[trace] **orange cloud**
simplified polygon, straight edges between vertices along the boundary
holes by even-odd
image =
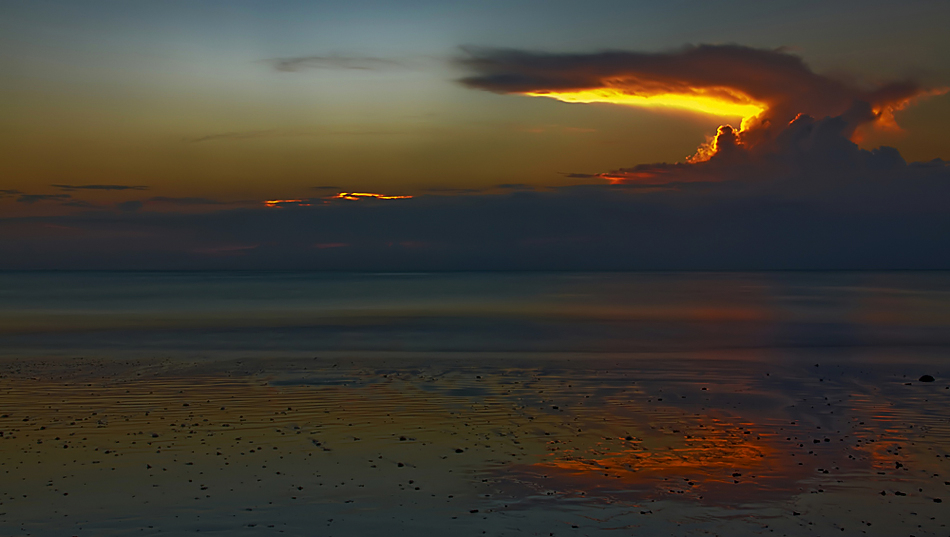
[[[403,195],[401,196],[385,195],[376,193],[346,192],[340,192],[340,193],[328,199],[358,200],[365,199],[380,199],[384,200],[399,199],[408,199],[414,196]]]
[[[355,201],[369,199],[389,200],[400,199],[409,199],[413,197],[409,195],[385,195],[376,193],[354,192],[339,192],[338,194],[323,198],[299,199],[283,199],[267,200],[263,202],[266,207],[276,208],[292,206],[303,207],[309,207],[315,204],[325,203],[329,203],[329,200],[344,200]]]
[[[895,128],[894,113],[922,97],[944,93],[947,89],[926,89],[912,81],[891,81],[872,88],[861,87],[813,72],[800,58],[780,50],[757,49],[736,45],[699,45],[671,52],[647,53],[613,51],[590,54],[548,54],[509,50],[472,50],[460,63],[477,73],[460,81],[467,86],[499,93],[546,97],[572,103],[607,103],[656,109],[674,109],[738,119],[738,128],[726,125],[689,159],[693,162],[703,162],[721,150],[723,141],[733,146],[751,147],[771,139],[801,114],[817,118],[842,116],[866,103],[867,114],[851,114],[849,137],[859,125],[870,123],[885,128]]]

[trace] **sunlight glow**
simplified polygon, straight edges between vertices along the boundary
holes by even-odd
[[[728,88],[689,88],[684,91],[661,90],[657,93],[635,92],[618,87],[599,88],[570,91],[529,92],[525,95],[551,98],[571,103],[608,103],[650,108],[680,109],[723,117],[741,117],[744,123],[767,110],[768,106],[755,100],[744,94]]]

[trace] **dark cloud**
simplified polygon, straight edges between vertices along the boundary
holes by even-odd
[[[63,203],[59,204],[64,207],[68,207],[90,209],[100,208],[100,206],[96,204],[87,201],[74,199]]]
[[[424,193],[425,192],[433,194],[469,194],[485,192],[481,189],[467,188],[436,187],[423,189]]]
[[[22,194],[17,198],[17,202],[22,203],[31,204],[42,201],[68,200],[72,197],[68,194]]]
[[[130,200],[132,201],[121,202],[116,204],[116,209],[122,212],[133,212],[138,211],[144,206],[143,202],[136,200]]]
[[[535,190],[536,186],[522,183],[506,183],[502,184],[495,185],[495,188],[506,190]]]
[[[711,145],[713,149],[708,160],[695,162],[646,164],[609,171],[596,175],[617,184],[676,185],[679,189],[690,183],[715,182],[728,183],[718,190],[733,195],[739,190],[785,196],[807,196],[816,200],[840,191],[863,192],[882,187],[899,189],[899,185],[890,180],[894,175],[907,176],[925,169],[931,172],[946,169],[942,161],[908,165],[896,149],[884,146],[873,150],[863,150],[849,139],[854,127],[853,117],[868,113],[868,104],[859,102],[844,115],[817,120],[807,115],[800,115],[784,128],[774,131],[774,136],[755,145],[739,144],[734,130],[727,126],[721,127]]]
[[[267,61],[278,71],[289,72],[296,72],[304,70],[343,70],[376,71],[398,69],[404,69],[408,67],[405,62],[393,59],[376,57],[358,56],[324,55],[279,58],[272,59]]]
[[[147,200],[149,202],[174,205],[188,206],[211,205],[225,205],[227,202],[204,197],[169,197],[159,196],[157,197],[152,197]]]
[[[66,191],[85,190],[121,191],[128,190],[148,190],[149,186],[137,185],[124,185],[102,184],[78,185],[54,184],[52,186]]]
[[[0,195],[17,195],[22,193],[21,191],[13,189],[0,189]]]
[[[875,120],[892,123],[894,111],[906,105],[910,99],[934,92],[910,80],[895,81],[864,87],[815,73],[798,57],[781,50],[764,50],[735,45],[701,45],[686,47],[675,51],[652,53],[613,51],[590,54],[554,54],[498,49],[466,49],[467,56],[458,61],[475,74],[460,80],[465,86],[501,93],[551,94],[589,90],[608,90],[630,95],[651,96],[668,93],[699,97],[712,97],[737,104],[758,103],[767,109],[747,125],[741,141],[748,145],[768,137],[773,128],[781,129],[801,113],[814,117],[841,116],[858,102],[869,104],[869,116],[853,118],[855,125]]]

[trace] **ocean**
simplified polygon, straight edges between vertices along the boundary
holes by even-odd
[[[153,356],[294,355],[331,351],[416,352],[573,352],[577,353],[698,351],[715,349],[914,348],[950,346],[950,273],[940,273],[339,273],[245,272],[0,272],[0,352],[9,355],[143,354]]]

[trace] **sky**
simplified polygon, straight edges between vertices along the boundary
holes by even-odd
[[[786,2],[485,1],[464,3],[355,1],[347,2],[220,0],[155,2],[8,0],[0,5],[0,268],[287,268],[340,270],[902,268],[950,268],[946,235],[950,148],[950,4],[936,1]],[[355,192],[394,197],[340,196]]]

